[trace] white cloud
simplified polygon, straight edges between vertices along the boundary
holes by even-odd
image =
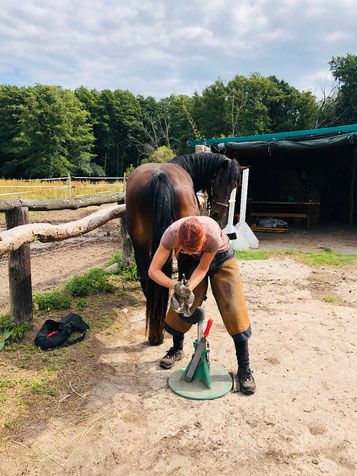
[[[331,0],[190,0],[125,0],[14,0],[8,3],[3,0],[0,11],[0,83],[26,84],[43,83],[58,84],[72,88],[82,85],[99,88],[125,88],[137,93],[163,96],[173,93],[190,93],[207,85],[219,77],[229,80],[236,74],[246,75],[258,70],[264,75],[272,74],[302,89],[314,87],[314,79],[328,71],[328,61],[334,56],[355,52],[357,41],[356,27],[357,13],[353,0],[341,0],[338,4]]]
[[[309,90],[313,92],[317,98],[321,99],[324,95],[328,96],[333,90],[336,85],[336,82],[333,77],[329,70],[325,69],[325,70],[318,71],[312,74],[308,74],[297,81],[296,87],[301,90]]]

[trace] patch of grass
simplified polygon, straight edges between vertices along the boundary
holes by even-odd
[[[124,254],[122,250],[117,250],[119,251],[114,252],[109,261],[109,265],[113,264],[117,264],[117,269],[116,274],[120,275],[124,279],[128,281],[137,281],[139,278],[136,264],[134,260],[128,264],[124,258]]]
[[[350,264],[357,260],[357,255],[347,254],[334,251],[328,248],[322,250],[317,252],[309,252],[305,253],[299,252],[298,257],[306,264],[313,266],[342,266]]]
[[[256,250],[240,251],[236,251],[235,256],[241,260],[264,260],[270,257],[274,257],[288,256],[298,260],[305,264],[315,267],[326,266],[342,266],[351,264],[357,260],[357,255],[342,253],[334,251],[329,248],[324,248],[320,251],[313,252],[293,251],[295,250],[272,251]]]
[[[30,390],[32,394],[39,395],[55,396],[57,395],[57,391],[54,387],[50,385],[50,382],[45,378],[43,378],[38,380],[31,383],[30,386]]]
[[[245,251],[236,251],[235,254],[236,258],[240,260],[264,260],[269,258],[272,254],[272,252],[260,250],[249,250]]]
[[[32,325],[30,322],[26,322],[20,325],[14,323],[9,315],[5,314],[0,316],[0,352],[4,348],[6,343],[16,342],[22,339],[28,330],[32,329]]]
[[[322,300],[327,303],[340,303],[342,300],[343,299],[339,296],[332,294],[331,294],[323,297]]]
[[[69,280],[66,285],[66,289],[71,296],[86,296],[93,293],[112,292],[114,289],[113,285],[110,283],[109,276],[102,269],[94,268],[83,275],[78,275]]]
[[[44,310],[46,311],[56,309],[65,309],[70,307],[72,303],[72,299],[71,296],[64,292],[65,291],[56,290],[48,292],[40,293],[34,293],[34,302],[40,310]]]
[[[79,298],[77,301],[77,307],[79,310],[83,310],[87,305],[87,300],[84,298]]]

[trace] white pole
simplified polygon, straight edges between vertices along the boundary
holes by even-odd
[[[235,206],[236,198],[236,194],[237,190],[238,189],[234,188],[231,193],[231,194],[228,204],[229,202],[229,207],[227,226],[233,225],[234,217]]]
[[[235,227],[237,231],[237,240],[239,239],[243,240],[243,246],[245,241],[248,245],[248,247],[254,248],[258,248],[259,241],[250,228],[246,221],[247,194],[248,190],[249,169],[248,168],[243,171],[242,186],[241,199],[240,214],[240,218],[238,223]],[[240,249],[248,249],[246,248],[237,248]]]
[[[228,221],[226,226],[223,230],[224,234],[225,233],[230,237],[231,245],[234,250],[245,250],[249,248],[249,244],[244,237],[238,235],[236,228],[233,224],[235,207],[236,195],[237,190],[236,188],[232,190],[229,202]]]
[[[244,170],[243,169],[242,187],[241,196],[240,213],[240,217],[239,222],[245,222],[246,220],[246,216],[247,198],[248,186],[249,174],[249,170],[248,168]]]

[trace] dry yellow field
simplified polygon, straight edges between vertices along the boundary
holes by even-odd
[[[51,181],[35,180],[22,180],[0,179],[0,200],[9,200],[18,198],[29,199],[38,199],[43,200],[50,199],[71,198],[86,196],[102,195],[120,192],[124,190],[124,181],[115,181],[107,182],[103,181],[91,182],[88,180],[75,180],[63,179]]]

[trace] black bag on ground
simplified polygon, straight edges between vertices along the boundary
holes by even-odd
[[[35,340],[35,345],[38,346],[43,350],[53,349],[62,346],[67,346],[72,345],[83,340],[88,329],[89,329],[89,325],[85,322],[79,314],[71,313],[59,321],[50,320],[46,320],[37,334]],[[71,340],[67,340],[73,332],[79,332],[83,335]]]

